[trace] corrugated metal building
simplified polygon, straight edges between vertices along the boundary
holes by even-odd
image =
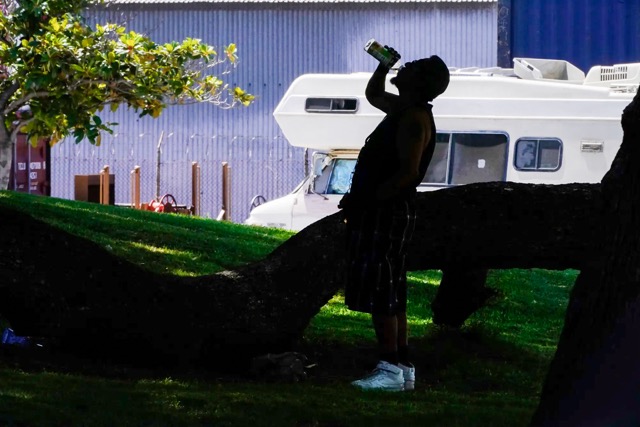
[[[499,62],[500,66],[512,66],[512,57],[524,57],[558,59],[567,60],[587,73],[592,66],[636,62],[640,62],[640,0],[500,0],[499,29],[501,36]]]
[[[88,16],[89,23],[122,22],[130,29],[147,34],[158,43],[193,37],[215,46],[237,43],[240,63],[230,76],[230,81],[258,96],[256,102],[248,108],[222,110],[210,105],[170,107],[157,119],[138,119],[134,112],[124,110],[112,115],[103,115],[104,119],[120,123],[113,136],[104,135],[102,146],[94,147],[85,142],[76,145],[71,138],[52,148],[52,196],[73,199],[73,176],[77,174],[97,174],[106,163],[116,176],[116,202],[125,203],[130,200],[129,173],[136,164],[141,166],[143,202],[150,200],[156,194],[156,165],[158,161],[158,143],[162,137],[160,164],[160,195],[171,192],[182,205],[191,203],[191,162],[199,161],[202,177],[202,215],[216,218],[222,206],[222,162],[227,162],[231,169],[231,220],[241,223],[248,214],[251,200],[257,193],[271,199],[286,194],[302,179],[305,171],[304,151],[289,146],[272,118],[272,111],[291,82],[300,74],[312,72],[344,73],[373,70],[376,62],[362,50],[365,42],[372,37],[396,48],[407,59],[414,59],[438,53],[450,66],[495,66],[497,59],[497,24],[498,0],[337,1],[186,1],[121,0],[105,9],[92,11]]]

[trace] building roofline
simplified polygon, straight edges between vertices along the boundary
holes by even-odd
[[[293,4],[300,3],[498,3],[499,0],[112,0],[112,4],[203,4],[236,3],[249,3],[258,4],[263,3],[267,4],[280,3],[289,3]]]

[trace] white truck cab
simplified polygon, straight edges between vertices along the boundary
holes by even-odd
[[[255,207],[246,221],[247,225],[261,225],[299,231],[322,218],[336,212],[339,201],[348,190],[351,182],[351,178],[358,154],[358,150],[336,150],[328,152],[313,152],[312,170],[292,192],[285,196]]]
[[[481,68],[450,69],[451,79],[448,89],[432,103],[437,129],[435,153],[426,175],[418,190],[425,191],[478,182],[503,181],[544,184],[561,184],[575,182],[595,183],[601,180],[615,157],[623,136],[620,120],[623,109],[631,102],[640,82],[640,63],[592,67],[587,75],[566,61],[529,58],[514,58],[514,68]],[[307,74],[295,79],[272,114],[291,145],[313,150],[312,168],[308,175],[291,193],[253,208],[245,223],[299,231],[312,223],[338,211],[338,201],[348,189],[358,153],[366,138],[383,118],[384,114],[369,104],[364,95],[371,73]],[[387,91],[396,89],[387,82]]]

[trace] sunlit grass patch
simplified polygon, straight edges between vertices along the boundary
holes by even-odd
[[[341,291],[331,298],[311,320],[300,343],[325,376],[310,374],[309,380],[293,384],[260,382],[247,375],[242,377],[216,377],[199,371],[180,377],[149,372],[142,378],[129,377],[126,369],[115,378],[41,370],[23,371],[0,351],[0,425],[58,426],[63,425],[102,426],[210,426],[243,427],[322,426],[413,427],[430,425],[448,427],[527,426],[538,401],[540,390],[562,329],[568,297],[578,272],[571,270],[514,269],[489,271],[487,285],[498,290],[498,295],[471,316],[460,329],[433,324],[430,305],[438,291],[442,275],[439,270],[415,271],[408,273],[408,318],[414,359],[419,369],[417,391],[409,393],[360,392],[349,385],[353,379],[367,371],[369,360],[375,360],[376,341],[369,315],[348,310]],[[231,275],[235,268],[264,258],[294,233],[178,215],[163,214],[0,191],[0,208],[15,208],[109,249],[111,253],[149,270],[181,276],[194,276],[226,272]],[[0,317],[0,328],[9,324]]]

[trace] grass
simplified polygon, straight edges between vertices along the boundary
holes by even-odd
[[[536,407],[538,396],[562,327],[569,292],[578,272],[535,270],[494,270],[489,273],[488,285],[499,290],[499,296],[473,315],[461,329],[451,330],[431,324],[430,302],[436,293],[441,275],[439,271],[411,272],[408,312],[419,382],[415,393],[361,392],[350,387],[348,383],[361,373],[360,363],[376,348],[368,316],[347,310],[339,293],[310,322],[301,344],[311,358],[318,354],[322,374],[297,384],[265,383],[249,379],[217,378],[198,373],[183,377],[158,377],[157,373],[116,378],[62,371],[51,368],[28,369],[8,358],[0,358],[0,425],[41,426],[274,426],[447,426],[526,426]],[[11,205],[71,232],[90,239],[149,270],[188,276],[208,274],[261,259],[292,235],[288,232],[176,215],[170,215],[0,191],[0,208]]]

